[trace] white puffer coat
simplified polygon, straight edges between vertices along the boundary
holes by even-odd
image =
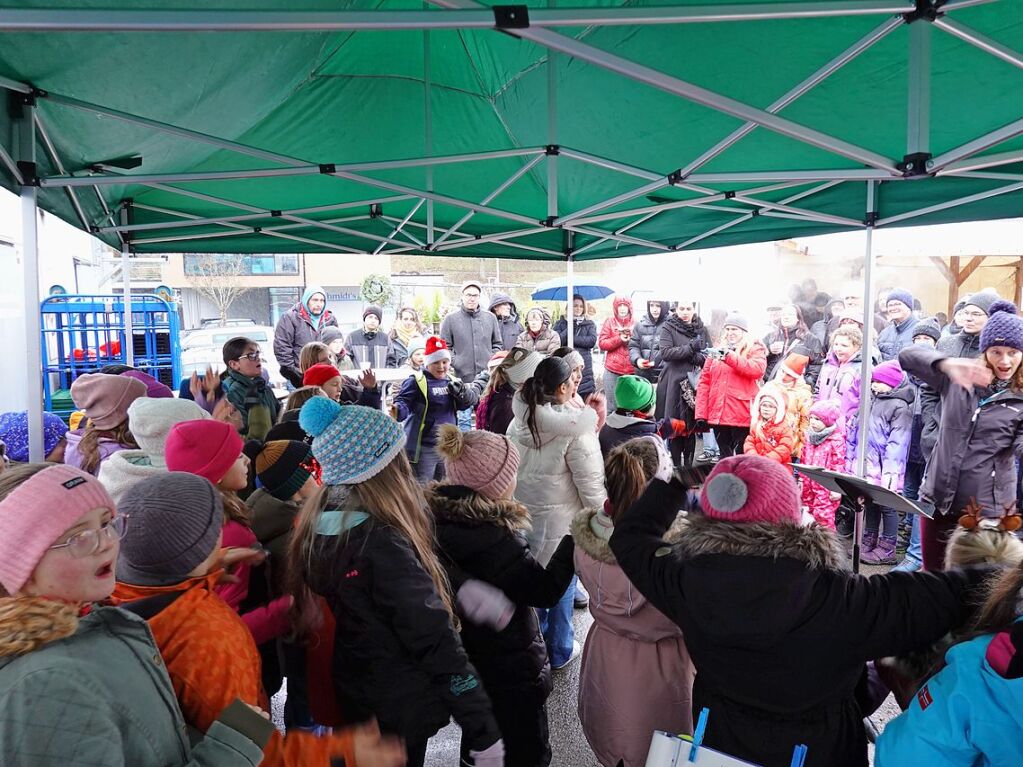
[[[591,408],[569,408],[547,405],[537,409],[535,421],[540,435],[540,447],[536,447],[527,424],[528,407],[518,392],[511,401],[514,418],[508,430],[508,436],[516,445],[520,454],[515,499],[527,507],[530,513],[532,529],[526,535],[534,558],[546,567],[564,535],[568,533],[573,517],[585,508],[602,508],[606,497],[602,456],[596,430],[598,414]]]

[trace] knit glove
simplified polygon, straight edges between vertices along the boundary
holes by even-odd
[[[504,767],[505,749],[504,750],[503,740],[499,739],[491,746],[481,751],[469,750],[469,761],[465,764],[469,767]]]
[[[690,433],[686,421],[681,419],[669,418],[663,418],[658,429],[658,435],[664,439],[672,439],[678,437],[686,436]]]
[[[465,385],[461,380],[455,380],[449,381],[448,388],[448,392],[454,399],[459,400],[464,397]]]
[[[490,584],[476,579],[468,579],[457,591],[456,602],[460,611],[467,620],[474,624],[488,627],[496,631],[502,631],[509,623],[515,611],[515,606],[501,590]]]

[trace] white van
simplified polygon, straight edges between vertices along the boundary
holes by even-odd
[[[183,378],[189,378],[193,372],[203,375],[209,365],[217,372],[225,370],[222,349],[227,341],[238,336],[244,336],[259,344],[264,360],[263,368],[269,375],[270,384],[279,399],[287,395],[286,383],[273,352],[274,328],[250,323],[238,324],[230,321],[227,327],[206,327],[188,332],[181,340],[181,363]]]

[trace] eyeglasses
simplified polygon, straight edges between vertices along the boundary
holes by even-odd
[[[262,356],[260,351],[250,352],[242,355],[235,360],[240,361],[243,359],[247,359],[254,362],[262,360]]]
[[[986,316],[982,311],[962,311],[962,317],[970,319],[980,319]]]
[[[77,559],[88,557],[98,551],[104,541],[116,541],[123,538],[126,528],[128,515],[119,515],[110,520],[97,529],[90,529],[79,532],[71,536],[66,542],[48,547],[52,549],[67,548],[70,555]]]
[[[477,298],[477,300],[480,296],[480,293],[474,292],[465,292],[464,291],[463,296],[467,298]]]

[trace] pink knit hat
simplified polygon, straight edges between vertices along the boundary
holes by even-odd
[[[738,523],[777,523],[799,524],[801,519],[800,498],[798,489],[790,469],[773,460],[755,455],[738,455],[721,460],[710,473],[701,491],[700,502],[704,514],[709,518]]]
[[[112,429],[127,420],[127,410],[131,403],[137,399],[146,396],[146,385],[140,381],[126,376],[97,373],[80,375],[72,384],[70,391],[75,405],[85,412],[95,428],[103,430]]]
[[[115,504],[98,479],[78,469],[62,464],[55,464],[31,476],[0,502],[0,583],[9,594],[17,593],[25,584],[48,549],[55,544],[63,533],[75,525],[84,514],[96,508],[116,509]]]
[[[871,381],[886,384],[894,388],[898,387],[902,382],[904,378],[904,374],[899,364],[896,360],[889,360],[874,367],[871,377]]]
[[[501,498],[516,478],[520,457],[515,446],[506,436],[482,430],[461,432],[456,425],[446,424],[439,427],[437,451],[443,457],[446,474],[450,483],[467,487],[490,499]]]
[[[215,485],[221,481],[242,452],[243,441],[234,428],[224,422],[212,420],[194,420],[176,424],[170,431],[166,441],[165,456],[167,470],[173,472],[187,472],[204,477]]]
[[[841,410],[841,401],[833,399],[831,400],[822,400],[815,403],[810,409],[809,416],[818,418],[827,426],[835,425],[840,420]]]

